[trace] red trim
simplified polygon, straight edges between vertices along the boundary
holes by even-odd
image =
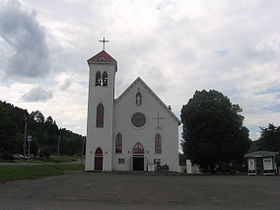
[[[115,148],[115,152],[118,153],[122,153],[122,136],[119,132],[116,136]]]
[[[133,148],[133,152],[132,150],[133,154],[144,154],[144,148],[141,143],[139,143],[135,144],[135,146]]]
[[[105,51],[104,50],[100,52],[86,61],[88,61],[88,63],[95,62],[112,62],[116,63],[117,61]]]
[[[102,155],[103,153],[102,149],[99,147],[98,147],[95,152],[95,155]]]
[[[161,152],[161,137],[159,133],[158,132],[155,136],[155,152],[156,154],[160,154]]]

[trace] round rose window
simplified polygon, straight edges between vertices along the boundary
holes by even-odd
[[[133,126],[138,127],[136,128],[143,127],[146,123],[146,119],[145,115],[139,112],[137,112],[133,114],[131,118],[131,122]]]

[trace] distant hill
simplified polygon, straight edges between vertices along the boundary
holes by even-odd
[[[52,153],[57,153],[58,147],[58,141],[59,145],[60,154],[68,154],[66,155],[80,154],[82,149],[82,145],[85,137],[79,134],[73,132],[64,128],[58,128],[54,119],[50,116],[46,118],[44,116],[40,111],[34,111],[30,113],[25,109],[20,108],[15,106],[11,104],[0,100],[0,154],[7,153],[13,154],[14,153],[18,153],[23,154],[23,148],[25,129],[25,123],[27,120],[27,131],[26,135],[32,137],[30,148],[32,154],[36,155],[40,149],[46,149]]]

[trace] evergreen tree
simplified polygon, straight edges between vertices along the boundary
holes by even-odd
[[[43,112],[41,112],[37,110],[38,111],[33,111],[30,116],[31,116],[32,119],[38,123],[44,123],[45,119],[44,115],[41,113]]]
[[[76,154],[80,154],[82,147],[82,141],[84,137],[71,131],[64,129],[59,129],[54,119],[50,116],[45,120],[43,113],[38,110],[29,114],[26,110],[16,107],[11,104],[4,102],[0,101],[0,153],[5,153],[9,154],[16,153],[23,153],[23,142],[24,138],[25,122],[27,122],[27,135],[32,136],[31,149],[31,153],[37,155],[39,149],[45,150],[45,153],[57,153],[57,147],[59,135],[61,139],[60,144],[60,154],[66,154],[71,155]]]
[[[15,137],[16,125],[11,118],[11,111],[6,107],[2,104],[0,102],[0,154],[2,155],[6,153],[10,154],[10,153],[14,152],[15,148],[14,149],[15,142],[16,144]]]
[[[280,152],[280,126],[278,127],[274,126],[273,124],[269,124],[267,128],[261,128],[261,137],[260,135],[258,146],[257,144],[258,150]]]

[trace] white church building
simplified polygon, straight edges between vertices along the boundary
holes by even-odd
[[[118,98],[114,98],[115,86],[115,77],[117,70],[117,61],[104,50],[87,60],[90,69],[89,78],[88,112],[87,127],[86,155],[85,164],[85,171],[134,171],[138,170],[146,171],[151,165],[156,164],[163,166],[171,171],[179,172],[178,147],[178,127],[180,121],[171,110],[171,108],[165,105],[162,101],[139,76]]]

